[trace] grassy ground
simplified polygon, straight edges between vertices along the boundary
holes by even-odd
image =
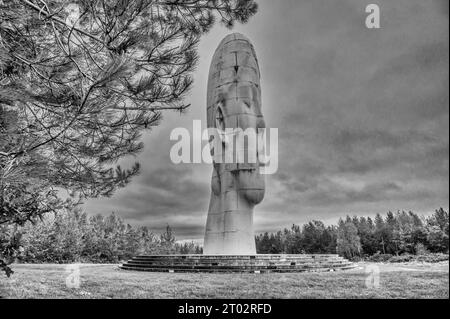
[[[64,265],[37,264],[33,265],[12,265],[15,272],[9,279],[0,273],[0,296],[4,298],[449,298],[449,266],[448,262],[433,264],[406,263],[402,264],[379,264],[359,263],[355,270],[321,273],[273,274],[192,274],[170,273],[143,273],[120,270],[116,265],[95,265],[81,264],[80,269],[80,288],[67,288],[66,281],[68,274]],[[380,284],[378,288],[368,288],[365,283],[368,276],[366,272],[367,266],[378,266],[380,271]]]

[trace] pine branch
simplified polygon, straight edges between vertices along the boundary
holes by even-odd
[[[39,14],[43,14],[48,18],[55,21],[69,29],[71,29],[92,39],[102,44],[104,44],[104,42],[100,39],[76,27],[67,25],[64,21],[53,15],[29,1],[27,0],[19,0],[24,4],[38,12]]]

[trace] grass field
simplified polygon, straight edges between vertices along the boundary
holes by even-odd
[[[380,264],[359,263],[356,269],[346,271],[319,273],[274,274],[193,274],[171,273],[143,273],[120,270],[117,265],[101,265],[81,264],[80,269],[80,288],[67,288],[66,283],[67,274],[65,265],[43,264],[17,264],[12,266],[15,272],[10,279],[1,274],[0,279],[0,297],[5,298],[449,298],[449,266],[448,262],[433,264],[424,263]],[[380,271],[380,284],[378,288],[367,288],[366,283],[367,275],[366,268],[372,265],[378,266]]]

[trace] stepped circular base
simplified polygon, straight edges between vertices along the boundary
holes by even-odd
[[[333,254],[260,254],[256,255],[147,255],[134,257],[119,267],[126,270],[157,272],[190,272],[245,273],[263,273],[274,272],[281,273],[315,271],[330,271],[350,269],[355,267],[354,264],[343,258]]]

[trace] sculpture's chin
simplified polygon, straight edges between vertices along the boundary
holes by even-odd
[[[246,191],[242,191],[242,194],[245,199],[250,203],[254,205],[256,205],[260,203],[263,200],[264,196],[264,190],[244,190]]]
[[[263,175],[259,174],[259,169],[254,169],[252,170],[243,170],[239,171],[239,178],[238,176],[240,194],[250,203],[254,205],[259,204],[263,200],[265,192],[265,183]]]

